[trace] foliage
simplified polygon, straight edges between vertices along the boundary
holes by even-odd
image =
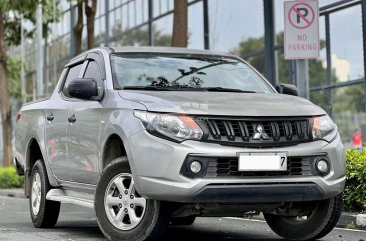
[[[19,80],[21,79],[15,76],[14,68],[18,67],[7,60],[7,46],[19,44],[21,37],[21,18],[32,21],[34,20],[35,12],[39,0],[1,0],[0,3],[0,75],[0,95],[1,115],[1,119],[3,131],[3,147],[4,152],[3,157],[5,166],[9,166],[11,163],[12,150],[11,133],[11,119],[10,96],[9,92],[14,90],[16,96],[19,88]],[[51,21],[57,20],[55,18],[47,19],[47,6],[51,6],[50,1],[46,0],[42,0],[42,6],[45,13],[45,17],[43,24],[44,25]],[[11,78],[15,79],[16,84],[10,85],[8,82]],[[10,73],[7,67],[7,63],[10,63]],[[55,10],[54,6],[52,3],[52,9]],[[44,31],[46,34],[47,37],[47,31]],[[9,74],[14,76],[8,76]]]
[[[20,176],[18,176],[14,167],[5,167],[7,168],[0,167],[0,189],[13,188],[23,188],[24,178]]]
[[[38,0],[0,0],[0,12],[4,15],[5,36],[5,40],[8,45],[16,45],[20,44],[21,36],[21,16],[24,16],[24,19],[29,20],[35,25],[36,19],[36,9]],[[48,27],[48,24],[55,21],[58,21],[61,16],[61,11],[59,7],[60,3],[60,0],[55,0],[55,4],[53,4],[53,1],[46,0],[42,0],[43,22],[43,33],[45,38],[49,34],[50,30]],[[31,37],[34,35],[35,28],[28,30],[25,29],[26,36]]]
[[[60,0],[51,1],[49,0],[42,0],[41,5],[42,3],[42,11],[43,33],[43,38],[47,38],[51,31],[50,27],[49,29],[49,24],[54,22],[58,22],[62,16],[62,12],[59,6],[60,6]],[[30,20],[34,25],[35,27],[36,23],[36,16],[37,0],[26,0],[31,2],[32,4],[31,8],[30,10],[25,12],[24,17],[26,19]],[[35,28],[32,29],[32,30],[27,33],[26,33],[28,37],[32,37],[35,33]],[[20,33],[20,28],[19,31]]]
[[[362,112],[364,111],[365,101],[364,95],[365,91],[363,85],[357,85],[355,86],[351,86],[349,87],[336,90],[336,92],[335,97],[337,101],[334,105],[334,112],[338,112],[347,111],[353,113],[357,113]]]
[[[148,29],[146,28],[140,28],[136,29],[124,34],[122,30],[121,24],[116,24],[112,30],[112,34],[114,39],[118,39],[116,41],[117,45],[122,46],[148,46]],[[165,34],[158,30],[157,30],[155,26],[153,25],[152,29],[154,46],[171,46],[171,42],[172,36],[168,34]]]
[[[21,89],[21,66],[23,63],[20,57],[15,57],[13,58],[8,58],[7,61],[7,75],[9,83],[9,93],[10,95],[18,100],[21,100],[22,96]]]
[[[346,154],[346,162],[347,176],[345,189],[344,194],[344,207],[345,211],[356,212],[366,212],[366,148],[361,151],[356,151],[358,150],[352,149],[348,150]]]
[[[246,55],[259,52],[264,51],[264,37],[256,38],[251,37],[247,39],[245,39],[239,43],[239,46],[232,51],[235,54],[246,59],[246,61],[258,70],[259,72],[264,73],[265,71],[265,61],[264,54],[257,56],[245,58]]]
[[[258,70],[262,73],[265,73],[265,57],[264,53],[257,55],[253,57],[244,57],[250,54],[257,53],[264,51],[264,37],[260,37],[258,38],[249,38],[244,40],[240,42],[238,47],[233,50],[232,52],[237,55],[245,58],[247,62],[252,65]],[[321,60],[309,60],[309,86],[318,86],[326,84],[326,70],[323,65]],[[289,83],[290,79],[289,74],[289,61],[284,59],[284,52],[282,48],[277,51],[278,67],[278,78],[279,82],[284,83]],[[310,94],[310,99],[318,105],[322,107],[327,111],[330,107],[327,102],[327,94],[319,94],[319,92],[315,92]],[[283,32],[277,34],[276,41],[278,45],[283,45],[284,41],[284,36]],[[325,42],[322,40],[320,44],[322,50],[325,46]]]

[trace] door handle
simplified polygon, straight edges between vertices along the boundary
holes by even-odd
[[[49,122],[50,120],[50,122],[54,120],[54,116],[52,112],[51,114],[50,114],[46,117]]]
[[[72,123],[76,122],[76,118],[74,113],[73,115],[68,118],[68,120],[71,124]]]

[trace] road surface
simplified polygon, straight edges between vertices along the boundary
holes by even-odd
[[[61,241],[87,241],[96,241],[105,240],[97,225],[93,210],[66,204],[62,205],[60,217],[56,227],[52,229],[35,229],[32,225],[28,209],[28,200],[20,198],[12,198],[0,197],[0,241],[50,241],[54,240]],[[246,220],[234,218],[198,218],[192,226],[182,227],[170,227],[162,241],[225,241],[229,240],[242,241],[266,241],[283,240],[271,231],[265,222],[261,221]],[[322,240],[337,241],[358,241],[366,240],[366,232],[341,229],[336,229]]]

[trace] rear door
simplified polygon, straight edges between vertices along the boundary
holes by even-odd
[[[101,116],[102,102],[94,100],[81,100],[73,99],[69,115],[72,121],[68,123],[69,157],[69,161],[73,164],[72,176],[71,180],[74,182],[90,184],[97,184],[99,177],[98,161],[99,139],[99,132]],[[96,80],[98,87],[98,93],[101,98],[104,93],[104,79],[103,81],[104,66],[103,62],[99,61],[98,55],[94,54],[89,54],[85,63],[86,67],[83,77],[86,78],[92,78]]]

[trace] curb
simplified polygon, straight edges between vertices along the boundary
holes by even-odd
[[[23,189],[0,189],[0,196],[7,197],[24,198],[25,198],[24,191]]]
[[[361,214],[345,212],[342,212],[341,216],[336,226],[336,227],[341,228],[348,228],[365,230],[366,228],[366,214]],[[254,217],[250,218],[249,219],[265,221],[265,220],[262,213],[261,214],[257,216],[252,216]]]
[[[353,228],[365,230],[366,228],[366,214],[361,214],[353,213],[343,212],[338,222],[337,227],[346,228]]]

